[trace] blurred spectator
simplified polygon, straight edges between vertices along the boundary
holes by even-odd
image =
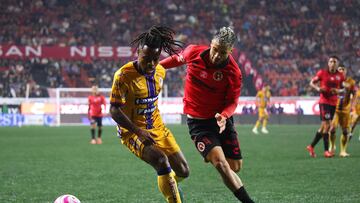
[[[37,0],[33,1],[15,0],[2,0],[0,7],[0,44],[75,46],[127,46],[135,35],[154,24],[170,25],[178,34],[176,38],[187,43],[206,44],[214,32],[221,26],[233,26],[238,36],[237,49],[243,51],[252,62],[253,66],[266,84],[271,84],[273,96],[310,96],[316,94],[308,88],[309,78],[320,68],[325,66],[328,56],[334,54],[339,55],[345,65],[349,67],[349,72],[356,80],[360,80],[360,8],[360,2],[356,0],[334,0],[330,1],[318,0],[280,1],[282,0],[240,1],[233,0],[215,1],[200,0],[184,2],[180,0],[144,1],[118,0],[82,0],[78,1],[62,0]],[[21,97],[26,95],[26,83],[34,83],[48,87],[90,87],[91,83],[97,83],[101,87],[110,88],[114,70],[122,65],[122,61],[108,61],[96,59],[88,61],[55,61],[48,58],[48,62],[34,60],[16,61],[0,60],[0,97]],[[165,82],[168,96],[182,96],[184,70],[176,69],[179,71],[169,71]],[[244,75],[243,95],[254,95],[253,75]]]

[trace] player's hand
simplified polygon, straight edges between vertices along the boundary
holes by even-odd
[[[215,117],[217,121],[217,123],[220,128],[219,133],[221,133],[225,130],[226,124],[226,117],[225,117],[222,115],[218,113],[216,113]]]
[[[144,144],[149,143],[151,145],[156,143],[154,139],[152,138],[151,133],[145,130],[141,129],[138,129],[140,130],[136,133],[139,137],[139,138],[143,140]]]
[[[340,89],[335,88],[331,88],[330,90],[331,94],[337,94],[335,95],[340,94],[342,93]]]
[[[318,91],[321,93],[325,93],[326,91],[326,89],[322,87],[319,87]]]

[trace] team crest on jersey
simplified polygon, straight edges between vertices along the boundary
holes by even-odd
[[[208,75],[207,72],[203,71],[200,72],[200,77],[203,78],[207,78]]]
[[[223,78],[223,73],[220,71],[216,71],[215,73],[214,71],[213,78],[215,81],[221,81]]]
[[[198,142],[197,144],[197,148],[199,152],[203,152],[205,149],[205,144],[202,142]]]
[[[330,119],[330,113],[325,113],[324,117],[326,118],[324,119]]]
[[[336,80],[340,80],[340,77],[338,76],[336,76]]]

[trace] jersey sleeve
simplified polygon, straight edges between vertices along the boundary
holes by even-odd
[[[113,83],[110,95],[110,104],[116,106],[121,106],[125,104],[126,102],[126,95],[128,90],[128,86],[126,83],[125,77],[124,73],[120,70],[116,72],[114,76]]]
[[[228,79],[229,79],[229,87],[226,96],[226,101],[224,110],[220,113],[227,118],[231,117],[235,111],[238,104],[238,100],[240,96],[242,80],[242,76],[240,72],[238,72],[238,74],[231,75]]]
[[[319,70],[316,75],[311,79],[315,82],[316,82],[321,80],[322,74],[323,71],[321,70]]]
[[[183,50],[177,55],[176,54],[168,57],[160,61],[160,64],[166,69],[167,69],[180,66],[187,63],[188,60],[191,52],[192,50],[193,45],[190,45]]]

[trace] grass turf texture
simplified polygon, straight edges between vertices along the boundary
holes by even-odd
[[[0,131],[0,202],[37,202],[52,202],[60,195],[69,193],[75,195],[84,203],[127,202],[165,202],[157,187],[156,173],[150,166],[139,160],[120,144],[114,127],[104,127],[103,145],[89,145],[90,132],[89,127],[63,127],[57,128],[39,127],[6,128],[1,126]],[[316,146],[317,158],[310,158],[305,148],[311,141],[318,126],[269,126],[270,135],[252,135],[251,130],[252,126],[238,126],[239,134],[244,161],[244,166],[239,174],[246,186],[247,190],[256,202],[272,203],[309,202],[319,203],[326,202],[360,202],[360,144],[357,133],[350,144],[348,150],[352,157],[327,159],[323,158],[323,145],[322,141]],[[220,177],[210,164],[205,164],[189,137],[186,126],[176,125],[169,125],[188,161],[191,172],[190,177],[181,183],[186,202],[193,203],[206,203],[213,202],[226,203],[237,202],[234,196],[223,184]],[[337,140],[337,155],[339,150],[339,134]]]

